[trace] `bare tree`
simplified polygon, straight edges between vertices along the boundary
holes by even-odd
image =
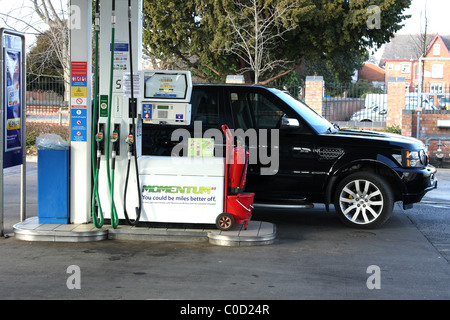
[[[58,13],[50,0],[32,0],[35,11],[42,21],[44,21],[50,28],[51,32],[46,33],[50,39],[49,39],[53,47],[53,51],[57,56],[64,71],[64,75],[63,76],[65,84],[65,98],[67,102],[70,98],[70,71],[69,36],[68,22],[64,15],[65,15],[64,11]]]
[[[254,82],[257,84],[262,73],[287,64],[292,61],[276,59],[278,60],[271,60],[270,52],[275,49],[276,44],[279,39],[283,39],[283,34],[295,28],[286,18],[286,13],[297,5],[294,1],[286,3],[276,2],[268,5],[266,1],[260,0],[250,0],[250,6],[237,0],[234,3],[238,13],[234,15],[226,9],[225,10],[232,29],[232,41],[228,42],[224,51],[229,53],[233,53],[243,60],[247,66],[238,71],[242,73],[249,71],[254,71]]]
[[[53,2],[49,0],[28,0],[21,3],[17,3],[15,7],[4,13],[0,13],[0,18],[7,27],[12,29],[34,35],[40,35],[48,38],[48,46],[45,51],[40,53],[41,65],[46,65],[41,61],[50,61],[55,54],[62,68],[63,72],[62,76],[65,82],[66,99],[70,98],[70,68],[69,45],[69,34],[68,25],[65,8],[67,8],[63,3],[64,0],[60,0],[60,4],[61,10],[58,11]],[[45,25],[49,27],[47,31],[45,27],[41,28],[42,24],[36,22],[35,16],[36,14]]]
[[[420,25],[420,33],[415,35],[411,35],[413,43],[414,43],[415,51],[419,58],[421,57],[425,57],[430,41],[434,38],[435,34],[428,34],[428,26],[427,5],[427,1],[425,1],[424,10],[420,12],[421,20],[423,17],[423,24]],[[425,72],[425,60],[423,60],[421,66],[420,65],[421,71],[421,76],[420,83],[423,91]],[[419,102],[422,103],[422,101]]]

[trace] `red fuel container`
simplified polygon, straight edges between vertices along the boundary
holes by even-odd
[[[249,153],[247,149],[242,146],[238,146],[233,149],[233,153],[229,160],[230,162],[228,165],[228,179],[227,184],[229,194],[237,194],[243,192],[245,185],[246,181],[247,169],[248,165]]]

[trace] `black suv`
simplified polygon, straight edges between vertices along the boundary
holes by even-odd
[[[393,134],[359,130],[339,129],[303,103],[282,91],[261,86],[220,84],[216,85],[194,85],[191,98],[192,110],[192,124],[186,128],[193,134],[195,121],[201,121],[202,133],[212,128],[220,130],[222,124],[227,124],[230,128],[242,129],[250,151],[250,163],[248,169],[246,191],[255,193],[255,205],[271,207],[311,208],[313,203],[324,203],[327,210],[332,203],[340,218],[345,224],[362,228],[374,228],[384,223],[392,213],[394,202],[402,200],[404,209],[421,200],[425,193],[437,187],[436,169],[428,163],[428,157],[423,143],[415,139]],[[142,153],[146,155],[171,155],[173,148],[184,139],[172,141],[171,136],[176,126],[144,125]],[[251,137],[256,131],[257,141]]]

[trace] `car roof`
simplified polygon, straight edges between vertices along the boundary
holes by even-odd
[[[270,88],[263,85],[253,84],[241,84],[223,83],[193,83],[193,86],[201,86],[220,87],[253,87],[266,88],[264,89]]]

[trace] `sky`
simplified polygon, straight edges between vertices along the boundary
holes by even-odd
[[[34,11],[32,0],[0,0],[0,28],[6,28],[26,33],[25,35],[27,46],[33,45],[35,39],[35,35],[47,29],[47,25],[42,21]],[[67,8],[68,0],[50,0],[57,11],[61,11],[61,8]]]
[[[425,10],[426,7],[426,13],[428,20],[427,33],[438,33],[442,35],[450,35],[450,24],[448,20],[448,14],[450,11],[450,0],[413,0],[409,9],[405,10],[405,14],[411,15],[411,18],[405,21],[405,27],[400,30],[399,33],[405,34],[423,33]]]
[[[450,0],[412,0],[410,7],[404,11],[404,15],[412,15],[409,19],[403,21],[404,27],[397,33],[402,34],[419,34],[424,32],[425,20],[425,13],[427,18],[427,32],[432,34],[437,33],[441,35],[450,35],[450,23],[448,23],[448,14],[450,11]],[[383,55],[384,46],[383,46],[375,52],[372,52],[378,63]]]

